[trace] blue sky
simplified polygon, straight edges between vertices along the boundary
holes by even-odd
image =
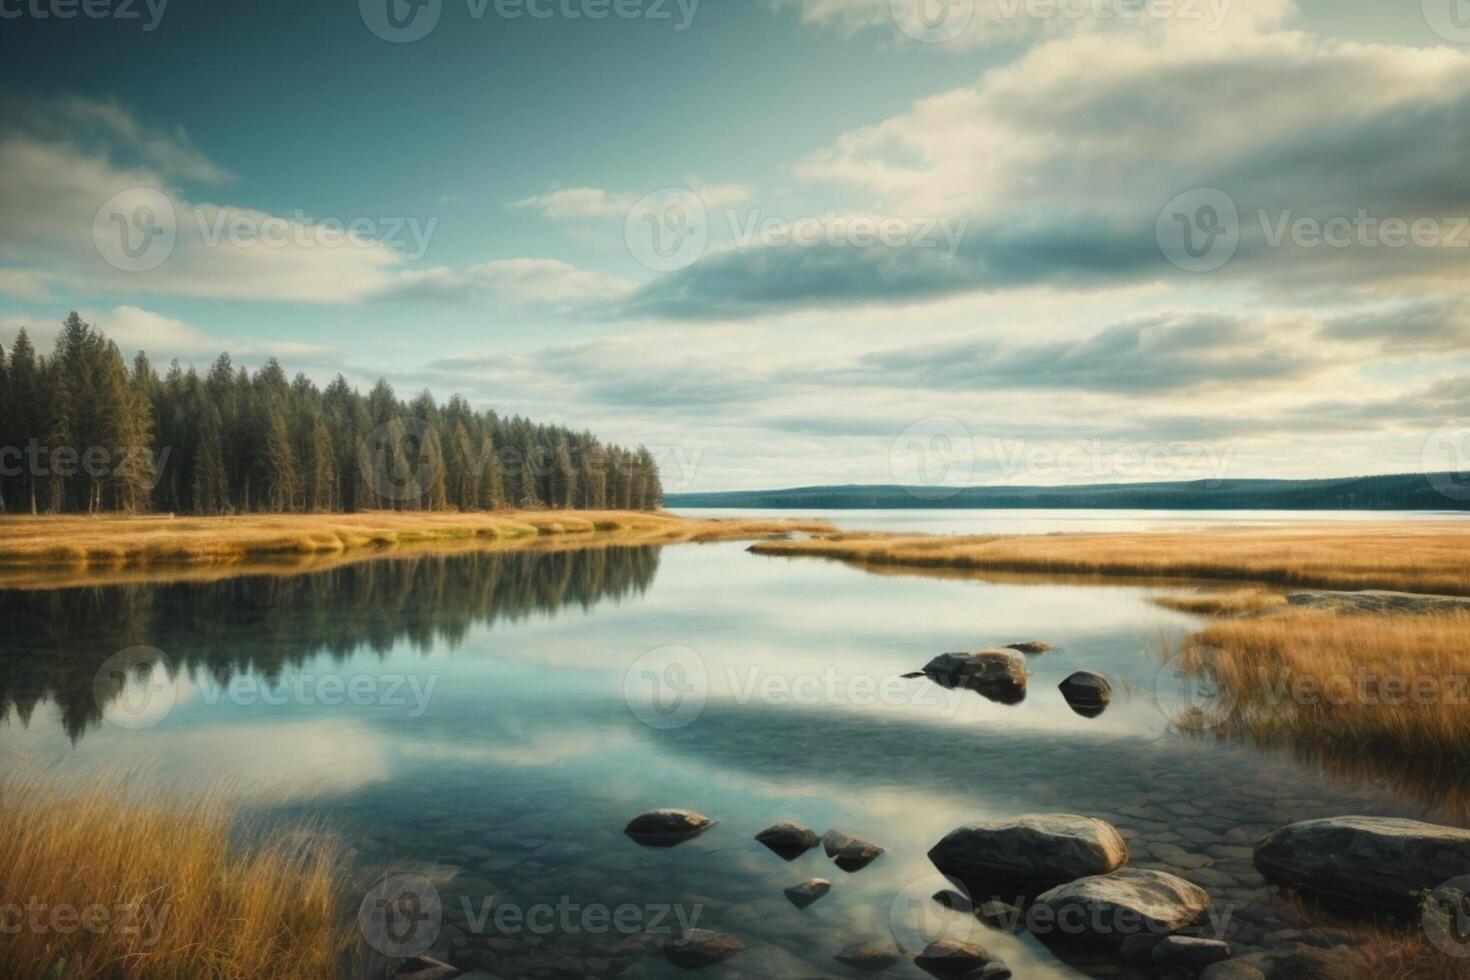
[[[69,308],[78,308],[127,348],[205,365],[220,348],[327,379],[338,372],[547,418],[656,447],[675,490],[925,480],[1031,483],[1403,471],[1456,458],[1470,406],[1470,333],[1458,215],[1470,215],[1470,53],[1452,6],[1267,0],[971,0],[672,0],[623,0],[630,17],[588,18],[600,0],[554,0],[544,17],[475,16],[475,0],[438,0],[438,23],[420,40],[393,44],[371,31],[375,2],[132,4],[138,19],[57,17],[57,0],[2,0],[0,129],[0,344],[26,325],[45,343]],[[126,270],[94,238],[162,199],[177,224],[176,241],[158,266]],[[1231,206],[1228,257],[1212,269],[1170,250],[1174,215],[1200,220],[1217,190]],[[654,221],[684,220],[693,201],[706,247],[662,263],[636,238]],[[953,17],[926,41],[913,38],[913,4]],[[1384,245],[1382,221],[1422,224],[1423,241]],[[1337,221],[1346,244],[1323,245],[1311,232]],[[358,222],[359,238],[333,239],[331,222]]]

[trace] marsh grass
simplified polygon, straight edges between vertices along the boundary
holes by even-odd
[[[1288,607],[1256,618],[1218,620],[1183,642],[1176,653],[1185,669],[1210,676],[1225,696],[1219,701],[1227,716],[1204,720],[1266,741],[1285,737],[1301,745],[1410,758],[1417,764],[1470,762],[1470,611],[1413,615],[1360,614]]]
[[[1280,607],[1287,601],[1280,593],[1257,588],[1237,589],[1199,592],[1191,594],[1174,594],[1155,597],[1152,601],[1159,606],[1181,612],[1199,615],[1224,616],[1253,614]]]
[[[293,833],[256,828],[255,840],[243,840],[232,795],[219,790],[178,803],[155,802],[147,788],[124,788],[121,784],[79,787],[29,773],[5,777],[0,783],[0,906],[8,933],[0,950],[0,972],[7,976],[73,980],[320,980],[340,975],[352,948],[343,898],[342,857],[331,838],[304,827]]]
[[[753,520],[692,520],[664,513],[632,512],[527,511],[470,513],[420,512],[374,512],[346,514],[249,515],[201,518],[105,516],[0,516],[0,569],[74,568],[113,569],[170,566],[228,565],[250,560],[280,560],[426,545],[531,541],[617,535],[638,544],[747,539],[796,531],[829,532],[826,522]]]
[[[1196,530],[994,536],[835,534],[804,540],[760,542],[750,550],[763,555],[823,557],[866,565],[1001,572],[1239,581],[1303,587],[1397,590],[1470,596],[1470,521],[1373,522],[1312,525],[1206,528]]]
[[[1335,947],[1330,953],[1313,953],[1312,960],[1318,967],[1312,974],[1328,980],[1470,980],[1470,958],[1453,955],[1432,943],[1425,926],[1428,916],[1444,917],[1446,910],[1431,906],[1397,921],[1352,919],[1295,893],[1284,901],[1283,914],[1309,933],[1317,932]],[[1455,926],[1441,918],[1441,923],[1453,933]]]

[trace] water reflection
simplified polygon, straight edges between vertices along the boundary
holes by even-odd
[[[94,678],[103,661],[120,650],[145,644],[164,650],[179,673],[226,686],[240,673],[253,673],[269,683],[325,652],[338,664],[365,650],[381,657],[401,641],[421,652],[458,647],[473,626],[516,621],[570,607],[589,609],[598,603],[643,593],[658,572],[659,548],[649,546],[560,551],[497,552],[406,557],[361,562],[310,574],[246,576],[215,581],[63,588],[48,590],[0,590],[0,621],[4,621],[10,649],[0,663],[0,715],[28,724],[39,703],[55,704],[63,728],[74,743],[102,720],[105,704],[93,692]]]
[[[549,933],[479,917],[489,895],[497,908],[637,908],[642,931],[656,906],[742,938],[747,949],[707,977],[861,976],[833,958],[852,943],[914,934],[914,920],[934,909],[901,901],[941,890],[925,852],[957,824],[1035,812],[1077,812],[1112,821],[1128,839],[1134,866],[1170,869],[1203,885],[1232,913],[1227,939],[1249,950],[1290,925],[1251,863],[1250,844],[1287,821],[1352,813],[1423,816],[1392,784],[1220,739],[1181,736],[1156,701],[1159,635],[1191,632],[1201,620],[1152,604],[1153,589],[866,573],[843,565],[751,557],[738,544],[389,558],[288,577],[250,576],[219,581],[0,593],[12,653],[0,665],[0,704],[29,725],[0,730],[0,766],[22,751],[86,774],[160,758],[178,774],[267,784],[277,791],[271,813],[329,817],[356,849],[364,878],[390,868],[420,869],[441,882],[447,923],[433,952],[460,967],[508,977],[682,976],[644,935],[590,930],[556,910]],[[332,669],[340,673],[407,674],[437,681],[430,710],[206,703],[207,685],[245,674],[282,678]],[[134,643],[162,647],[192,682],[163,724],[139,732],[99,726],[91,680],[102,659]],[[1054,649],[1027,657],[1028,697],[1014,706],[904,675],[942,651],[973,650],[1037,638]],[[627,700],[626,675],[650,650],[685,649],[702,665],[707,686],[700,708],[675,728],[646,725]],[[754,839],[779,820],[847,830],[886,849],[869,867],[845,874],[817,847],[787,862]],[[957,919],[1024,977],[1131,976],[1115,959],[1092,962],[1044,948],[1032,937],[979,926]],[[720,821],[698,838],[672,848],[642,848],[621,833],[631,816],[654,807],[689,807]],[[1113,699],[1100,718],[1079,717],[1057,685],[1083,667],[1109,680]],[[799,910],[783,889],[818,876],[833,881],[831,893]],[[910,959],[889,974],[924,980]]]

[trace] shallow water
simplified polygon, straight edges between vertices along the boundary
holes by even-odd
[[[429,938],[437,956],[504,976],[682,976],[654,948],[663,930],[692,922],[742,936],[749,948],[704,976],[860,976],[831,957],[849,943],[891,935],[908,945],[939,929],[983,943],[1025,977],[1120,975],[1117,960],[1064,953],[941,910],[927,898],[944,886],[924,854],[950,828],[970,820],[1059,811],[1102,816],[1123,829],[1136,865],[1166,867],[1207,887],[1238,950],[1281,944],[1278,901],[1251,869],[1249,844],[1283,822],[1346,813],[1424,816],[1427,806],[1368,776],[1171,730],[1168,717],[1202,695],[1159,664],[1159,639],[1183,635],[1200,621],[1150,603],[1161,586],[1036,585],[864,572],[835,562],[755,557],[741,543],[375,559],[319,573],[248,576],[224,581],[0,592],[9,649],[0,664],[0,766],[36,764],[85,778],[100,773],[158,774],[183,783],[232,779],[265,793],[281,814],[327,814],[357,849],[363,880],[386,867],[433,881],[443,923]],[[901,676],[936,654],[1034,638],[1057,648],[1031,658],[1028,697],[1011,706]],[[873,865],[849,875],[814,850],[788,864],[751,840],[757,831],[781,819],[849,830],[888,849]],[[720,821],[701,837],[673,848],[641,848],[620,833],[632,815],[656,806],[691,807]],[[1096,670],[1113,682],[1114,702],[1096,719],[1072,712],[1055,686],[1074,669]],[[814,876],[832,880],[831,893],[803,911],[788,904],[781,889]],[[924,976],[904,961],[884,975]]]

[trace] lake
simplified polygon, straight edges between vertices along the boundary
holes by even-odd
[[[1204,885],[1214,896],[1222,933],[1241,949],[1294,943],[1273,934],[1290,927],[1250,863],[1250,844],[1287,821],[1354,813],[1435,817],[1446,787],[1344,760],[1305,758],[1173,730],[1170,717],[1208,696],[1161,661],[1160,640],[1184,636],[1202,621],[1152,604],[1151,597],[1196,585],[1106,585],[870,573],[835,562],[755,557],[741,543],[384,556],[308,573],[273,572],[204,580],[0,592],[9,650],[0,665],[0,765],[54,768],[82,780],[119,773],[182,787],[225,780],[259,793],[262,816],[327,817],[355,848],[363,879],[385,867],[426,888],[424,930],[369,938],[400,953],[424,938],[438,956],[505,977],[686,976],[655,952],[662,931],[691,923],[740,935],[748,949],[704,976],[863,976],[831,958],[852,942],[892,936],[909,945],[938,931],[983,943],[1024,977],[1121,976],[1116,958],[1053,949],[941,908],[928,897],[946,886],[924,855],[947,831],[964,822],[1038,812],[1076,812],[1113,821],[1129,840],[1134,865],[1164,867]],[[1028,696],[1014,705],[900,676],[942,653],[1038,638],[1056,649],[1031,657]],[[912,530],[1053,529],[1071,522],[1196,522],[1236,517],[901,512],[834,516],[838,524]],[[856,873],[842,872],[817,848],[788,863],[751,839],[765,826],[784,819],[854,832],[887,852]],[[642,848],[621,833],[635,813],[664,806],[694,808],[720,823],[676,848]],[[1115,700],[1096,718],[1071,710],[1056,685],[1078,668],[1108,676]],[[813,876],[831,880],[831,894],[799,911],[781,891]],[[905,960],[884,975],[926,976]]]

